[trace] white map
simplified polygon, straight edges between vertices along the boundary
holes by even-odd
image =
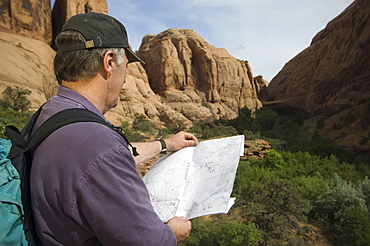
[[[170,153],[166,155],[157,161],[143,179],[148,189],[152,205],[162,221],[166,222],[174,216],[182,216],[189,219],[210,214],[227,213],[233,204],[236,198],[230,198],[240,157],[244,152],[244,135],[204,141],[199,143],[197,147],[188,147],[176,152]]]

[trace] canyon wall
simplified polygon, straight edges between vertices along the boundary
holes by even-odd
[[[119,105],[106,114],[107,118],[118,126],[124,121],[132,122],[135,117],[142,115],[155,123],[158,128],[180,121],[190,127],[194,121],[201,120],[210,121],[221,118],[230,119],[236,117],[240,108],[248,107],[254,110],[262,105],[257,97],[257,89],[266,86],[267,82],[254,82],[251,69],[248,62],[240,61],[229,55],[226,50],[216,48],[209,44],[193,31],[176,29],[170,29],[156,36],[148,35],[144,37],[139,53],[146,62],[145,67],[138,63],[128,65],[127,83],[122,87]],[[76,14],[90,12],[108,13],[107,1],[103,0],[56,0],[51,12],[49,0],[10,0],[1,2],[0,7],[0,91],[4,91],[7,86],[18,86],[32,91],[30,98],[32,105],[32,109],[36,109],[56,92],[57,84],[53,71],[53,58],[55,53],[52,41],[59,32],[67,19]],[[158,55],[157,59],[153,57]]]

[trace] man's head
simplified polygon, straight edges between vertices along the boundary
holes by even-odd
[[[63,81],[73,81],[86,80],[93,77],[97,74],[100,65],[106,51],[113,50],[116,54],[116,58],[123,59],[125,52],[128,62],[144,62],[130,49],[126,29],[119,21],[112,17],[101,13],[88,13],[86,14],[79,14],[72,17],[67,21],[63,27],[61,32],[57,37],[55,42],[59,48],[54,61],[54,68],[59,84]]]

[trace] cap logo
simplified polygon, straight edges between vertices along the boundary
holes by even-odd
[[[94,41],[92,40],[87,41],[85,42],[85,46],[88,50],[88,48],[93,48],[94,46]]]

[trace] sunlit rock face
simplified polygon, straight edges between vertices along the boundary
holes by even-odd
[[[188,118],[192,120],[210,120],[222,118],[230,119],[236,117],[240,108],[247,107],[253,110],[259,108],[261,104],[257,97],[257,91],[259,84],[254,82],[250,68],[247,62],[241,61],[234,58],[224,49],[217,48],[208,43],[195,32],[188,29],[179,29],[173,28],[156,35],[149,34],[144,37],[140,48],[137,54],[147,63],[144,67],[147,73],[150,85],[154,92],[162,96],[171,107],[178,110]]]
[[[363,136],[369,136],[369,128],[366,123],[370,121],[369,114],[370,109],[369,105],[370,75],[370,3],[366,0],[356,0],[338,16],[328,23],[326,27],[313,38],[311,45],[289,61],[271,82],[267,88],[265,97],[264,105],[273,107],[281,112],[287,111],[304,112],[310,112],[316,114],[325,113],[313,120],[323,120],[326,114],[324,125],[319,131],[341,145],[353,150],[369,152],[369,143],[360,143]]]

